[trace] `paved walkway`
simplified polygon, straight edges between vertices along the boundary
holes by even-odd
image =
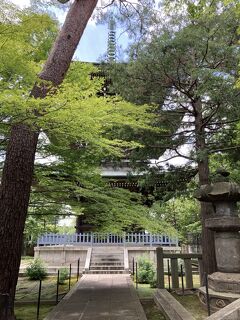
[[[147,320],[144,312],[130,277],[128,274],[103,274],[99,275],[91,274],[87,274],[83,276],[79,282],[64,298],[44,320],[125,320]]]

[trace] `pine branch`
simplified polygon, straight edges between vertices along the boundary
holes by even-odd
[[[240,149],[240,145],[238,146],[232,146],[215,149],[209,150],[208,153],[212,153],[221,152],[232,150],[236,150]]]

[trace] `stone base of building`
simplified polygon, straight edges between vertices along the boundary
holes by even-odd
[[[209,289],[209,293],[210,307],[213,312],[217,311],[227,306],[227,305],[240,298],[240,294],[237,293],[223,292],[216,291],[210,288]],[[201,303],[206,307],[207,307],[206,289],[205,287],[201,287],[200,289],[199,287],[198,295]]]

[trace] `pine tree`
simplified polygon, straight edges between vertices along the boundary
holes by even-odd
[[[26,124],[19,123],[12,127],[9,142],[7,148],[2,177],[0,195],[1,200],[0,205],[0,223],[1,227],[0,232],[0,251],[2,256],[0,262],[0,320],[10,320],[14,319],[14,299],[20,262],[24,226],[26,218],[33,174],[35,153],[37,145],[39,132],[34,130]],[[73,1],[73,3],[67,15],[65,22],[39,77],[39,81],[36,83],[31,92],[31,97],[44,99],[53,86],[59,85],[63,80],[65,76],[76,48],[88,21],[97,3],[97,0],[81,1]]]

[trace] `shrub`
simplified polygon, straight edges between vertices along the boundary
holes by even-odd
[[[59,271],[59,284],[63,284],[65,283],[65,279],[66,281],[69,277],[69,270],[66,268],[61,268]]]
[[[157,277],[156,272],[155,272],[153,277],[150,281],[149,283],[151,288],[156,288],[157,286]]]
[[[37,257],[26,269],[26,274],[30,280],[41,280],[47,277],[47,271],[42,261],[38,258]]]
[[[138,260],[138,282],[141,283],[150,283],[152,280],[153,282],[154,275],[155,273],[153,263],[146,258],[144,257],[143,257]]]

